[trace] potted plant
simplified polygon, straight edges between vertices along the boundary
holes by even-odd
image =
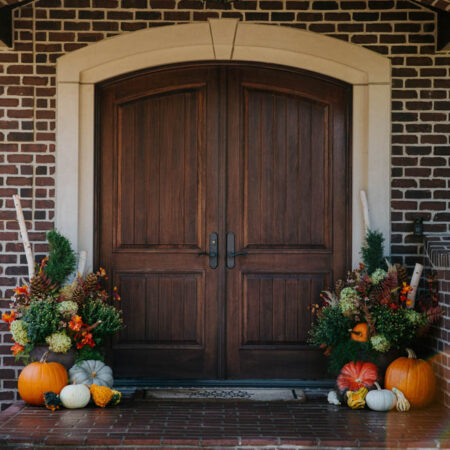
[[[441,314],[435,285],[429,280],[429,295],[422,297],[415,305],[407,295],[412,289],[407,280],[407,269],[399,264],[391,264],[383,258],[382,244],[383,240],[381,233],[369,230],[362,252],[364,263],[348,274],[346,280],[337,280],[334,291],[323,291],[321,304],[312,305],[316,318],[310,333],[310,343],[324,349],[329,358],[329,372],[336,375],[347,362],[360,360],[376,363],[382,374],[389,363],[398,356],[398,351],[412,346],[419,337],[424,335],[432,322],[438,320]]]
[[[77,361],[88,359],[104,359],[104,345],[107,338],[120,330],[123,325],[120,311],[116,306],[120,298],[115,287],[111,298],[103,286],[107,276],[103,269],[83,277],[79,272],[72,283],[65,283],[75,267],[75,256],[68,240],[53,229],[47,235],[50,248],[50,255],[43,259],[28,284],[15,288],[11,312],[3,314],[2,319],[9,324],[14,344],[11,349],[16,357],[21,358],[26,362],[30,359],[39,360],[43,353],[49,349],[48,361],[56,361],[62,363],[68,369]]]

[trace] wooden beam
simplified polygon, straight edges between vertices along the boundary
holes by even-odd
[[[12,5],[8,5],[0,8],[0,44],[3,43],[8,47],[12,48],[13,44],[13,11],[15,8],[23,6],[35,0],[26,0]]]

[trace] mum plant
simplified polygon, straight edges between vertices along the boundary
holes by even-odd
[[[435,285],[432,278],[427,279],[429,292],[415,303],[407,297],[412,288],[407,281],[407,268],[398,264],[391,264],[383,258],[382,244],[383,240],[380,233],[369,231],[362,253],[364,262],[356,269],[348,273],[347,278],[336,282],[334,291],[324,291],[321,295],[323,303],[312,306],[316,319],[310,332],[310,343],[321,347],[329,357],[329,371],[336,375],[347,362],[360,360],[378,363],[380,355],[392,349],[403,349],[411,346],[418,337],[424,335],[434,321],[438,320],[441,314]]]
[[[47,345],[54,353],[67,353],[71,348],[77,352],[77,360],[92,359],[103,359],[103,347],[108,336],[117,333],[123,326],[120,310],[116,306],[120,298],[115,286],[110,297],[104,287],[107,278],[104,269],[89,274],[83,277],[79,274],[71,284],[65,284],[68,277],[75,270],[75,255],[68,240],[53,229],[47,235],[51,253],[41,261],[29,283],[14,289],[11,312],[2,314],[2,319],[9,324],[14,344],[11,348],[14,355],[27,361],[31,352],[36,345]]]

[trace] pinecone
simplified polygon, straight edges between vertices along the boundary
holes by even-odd
[[[380,302],[383,297],[384,289],[380,282],[379,284],[373,285],[369,293],[369,298],[372,303],[376,303]]]
[[[45,274],[43,271],[41,271],[31,279],[29,293],[30,291],[30,298],[44,298],[50,295],[53,295],[57,290],[57,285],[53,283]]]
[[[408,272],[406,267],[402,265],[396,264],[397,270],[398,283],[401,285],[404,282],[408,283]]]
[[[95,291],[98,285],[98,278],[96,274],[94,273],[89,273],[85,278],[84,283],[84,287],[87,292],[90,292]]]
[[[85,294],[83,288],[79,285],[74,288],[71,300],[75,302],[80,305],[82,304],[85,298]]]
[[[335,282],[335,292],[338,297],[339,297],[342,290],[343,289],[345,288],[345,284],[344,280],[340,279]]]

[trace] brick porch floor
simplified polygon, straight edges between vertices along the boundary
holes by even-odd
[[[35,447],[57,447],[63,445],[70,448],[90,447],[167,448],[281,448],[336,448],[379,447],[450,448],[449,410],[436,406],[421,411],[380,413],[366,410],[353,411],[348,408],[331,406],[324,401],[312,401],[305,404],[292,403],[194,402],[150,402],[126,400],[120,407],[108,409],[90,408],[79,410],[61,410],[53,413],[43,408],[30,407],[18,402],[0,414],[0,448],[28,446]]]

